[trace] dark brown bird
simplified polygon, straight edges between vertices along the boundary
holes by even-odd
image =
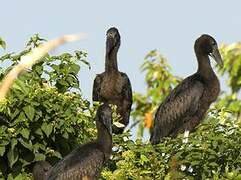
[[[132,102],[132,90],[130,81],[128,77],[125,73],[119,71],[117,63],[117,53],[120,46],[120,34],[116,28],[112,27],[107,32],[106,46],[105,69],[103,73],[97,75],[94,81],[93,90],[93,101],[98,101],[116,105],[117,107],[117,111],[120,115],[122,120],[119,122],[126,126],[128,125]],[[124,127],[119,127],[113,126],[113,133],[118,134],[123,133]]]
[[[80,146],[73,151],[62,160],[53,167],[48,174],[48,180],[67,180],[92,179],[90,180],[96,179],[99,177],[101,170],[104,164],[110,157],[112,149],[112,111],[108,104],[104,104],[98,108],[95,120],[96,120],[97,134],[97,139],[94,141]]]
[[[47,161],[39,161],[38,163],[37,161],[33,169],[33,176],[34,180],[47,180],[48,175],[50,170],[52,167]]]
[[[193,131],[203,118],[206,112],[209,108],[210,104],[216,100],[220,91],[220,86],[219,81],[212,68],[210,64],[209,55],[222,67],[223,66],[223,62],[219,52],[217,44],[214,38],[209,35],[204,34],[195,41],[194,49],[195,51],[198,63],[198,69],[196,73],[190,76],[185,79],[174,89],[171,92],[161,104],[157,110],[155,117],[153,130],[152,131],[150,140],[152,144],[157,144],[160,142],[160,138],[167,136],[176,136],[179,132],[183,132],[185,130]]]

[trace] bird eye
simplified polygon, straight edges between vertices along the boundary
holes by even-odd
[[[214,46],[216,45],[216,42],[212,41],[211,45],[212,43],[212,46]]]

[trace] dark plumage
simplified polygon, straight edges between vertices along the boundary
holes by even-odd
[[[94,81],[93,90],[93,101],[97,101],[104,102],[117,105],[117,110],[121,117],[122,118],[120,122],[126,126],[128,125],[132,102],[132,91],[131,84],[128,77],[125,73],[118,71],[117,60],[117,53],[120,46],[120,34],[116,28],[110,28],[107,32],[106,48],[105,69],[103,73],[97,75]],[[118,128],[114,126],[112,131],[116,134],[122,133],[125,128]]]
[[[34,180],[47,180],[48,175],[50,170],[52,167],[47,161],[39,161],[38,163],[37,161],[33,169],[33,176]]]
[[[105,104],[100,106],[97,112],[95,120],[96,120],[97,134],[97,139],[94,141],[80,146],[73,151],[69,154],[62,160],[55,165],[48,173],[48,180],[70,180],[89,179],[93,180],[98,178],[100,174],[102,168],[104,164],[109,158],[111,154],[112,148],[112,111],[109,105]]]
[[[155,117],[153,130],[152,131],[150,140],[152,144],[156,144],[160,142],[160,137],[171,136],[176,136],[179,132],[183,132],[185,130],[193,131],[203,118],[206,112],[209,108],[210,104],[216,100],[220,91],[220,86],[219,81],[212,68],[210,64],[209,56],[212,56],[215,61],[221,66],[223,66],[222,59],[218,50],[217,44],[214,38],[209,35],[203,35],[195,41],[194,47],[198,63],[198,69],[196,73],[190,76],[185,79],[174,89],[171,92],[162,103],[157,110]]]

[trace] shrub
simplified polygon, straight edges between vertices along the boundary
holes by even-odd
[[[86,53],[76,50],[73,54],[65,53],[55,56],[48,55],[42,59],[42,61],[35,65],[26,73],[22,74],[14,84],[8,96],[7,100],[0,104],[1,121],[0,134],[0,177],[8,177],[8,179],[16,178],[25,179],[31,169],[35,161],[46,160],[53,163],[70,152],[77,144],[85,142],[93,137],[95,131],[92,116],[94,109],[90,107],[90,103],[82,98],[79,86],[79,81],[77,77],[80,67],[79,62],[83,62],[89,66],[86,60]],[[7,69],[2,67],[1,77],[19,61],[21,56],[25,55],[33,48],[41,44],[44,40],[35,35],[29,41],[25,50],[19,53],[8,53],[0,58],[1,62],[10,64]]]

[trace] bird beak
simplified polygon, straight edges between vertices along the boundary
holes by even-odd
[[[112,121],[110,121],[110,119],[105,117],[103,120],[104,125],[109,132],[111,136],[112,134]]]
[[[218,47],[214,47],[216,48],[213,48],[213,52],[211,53],[210,54],[210,55],[216,62],[220,67],[223,67],[223,63],[220,53],[218,49]]]
[[[106,46],[107,54],[109,53],[114,46],[114,40],[112,36],[110,35],[108,35],[107,38],[106,42]]]
[[[110,125],[109,130],[110,135],[112,135],[112,125],[111,127]]]

